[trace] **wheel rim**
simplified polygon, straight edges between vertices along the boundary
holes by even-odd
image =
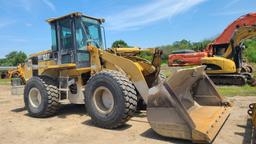
[[[93,102],[98,112],[103,113],[101,114],[106,114],[110,113],[113,109],[114,105],[114,99],[113,95],[108,88],[102,86],[95,89],[97,90],[94,91],[93,98]]]
[[[39,90],[40,89],[35,88],[31,88],[29,92],[29,101],[32,106],[36,108],[38,108],[41,103],[42,97],[41,98],[41,94]]]

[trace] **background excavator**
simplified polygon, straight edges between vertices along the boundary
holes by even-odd
[[[229,45],[222,45],[214,46],[212,49],[213,56],[204,57],[200,60],[202,65],[206,65],[206,72],[210,78],[214,81],[215,84],[228,85],[245,85],[246,83],[250,83],[249,84],[254,82],[252,74],[253,70],[252,67],[245,63],[244,62],[242,55],[243,51],[246,47],[242,44],[244,40],[252,38],[256,36],[256,26],[242,26],[244,27],[237,28],[233,34]]]
[[[208,45],[204,52],[199,52],[187,54],[175,54],[169,56],[169,66],[179,66],[196,65],[200,65],[202,64],[207,66],[206,73],[211,77],[215,84],[234,85],[243,85],[247,82],[252,83],[253,79],[251,74],[253,70],[252,66],[249,65],[244,62],[242,57],[243,53],[242,53],[244,48],[243,43],[244,40],[252,38],[256,36],[255,30],[256,18],[256,13],[250,13],[239,18],[228,26],[221,35],[214,40],[214,42]],[[193,62],[190,60],[193,59]]]
[[[161,57],[162,52],[157,49],[149,49],[153,57],[153,61],[148,61],[137,56],[144,50],[137,48],[118,48],[108,49],[104,48],[104,37],[102,24],[105,20],[84,15],[80,13],[72,13],[61,17],[49,19],[48,22],[51,26],[52,36],[52,49],[33,54],[28,58],[25,64],[21,65],[18,71],[18,78],[21,83],[13,81],[12,94],[22,94],[24,98],[25,106],[30,116],[35,117],[47,117],[55,115],[58,111],[62,102],[68,102],[74,104],[85,104],[86,109],[94,124],[99,127],[111,129],[120,127],[130,119],[134,114],[138,105],[139,100],[143,100],[147,107],[147,117],[150,125],[154,131],[163,136],[185,139],[198,143],[212,142],[215,137],[230,114],[231,105],[224,97],[220,96],[211,80],[207,76],[202,66],[177,71],[164,80],[160,80],[159,76]]]

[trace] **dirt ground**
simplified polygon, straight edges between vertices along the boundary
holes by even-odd
[[[33,118],[29,117],[23,107],[24,107],[22,97],[10,96],[10,86],[0,86],[0,144],[75,144],[85,143],[96,144],[104,144],[108,143],[115,144],[164,144],[166,143],[189,144],[190,141],[179,140],[170,138],[165,138],[158,135],[151,129],[146,119],[145,112],[133,118],[123,128],[115,130],[108,130],[95,127],[91,124],[90,118],[86,114],[84,107],[80,105],[66,105],[62,107],[58,116],[44,119]],[[247,112],[248,104],[252,102],[256,102],[256,96],[254,97],[235,97],[231,98],[235,104],[232,113],[213,143],[216,144],[244,144],[251,143],[252,135],[251,123]]]

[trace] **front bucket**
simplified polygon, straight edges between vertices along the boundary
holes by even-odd
[[[153,130],[162,136],[178,138],[190,140],[197,143],[210,143],[215,137],[229,115],[230,114],[231,104],[226,101],[223,97],[219,95],[213,83],[204,72],[204,67],[197,67],[184,70],[180,70],[174,73],[171,77],[167,78],[164,82],[154,87],[149,90],[149,94],[147,112],[148,120]]]

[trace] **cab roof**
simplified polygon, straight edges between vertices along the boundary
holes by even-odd
[[[101,18],[97,18],[85,15],[83,13],[79,12],[74,12],[60,17],[52,18],[51,18],[47,20],[46,21],[51,24],[52,23],[61,19],[68,17],[82,17],[80,16],[85,17],[99,21],[101,24],[105,22],[105,19]]]

